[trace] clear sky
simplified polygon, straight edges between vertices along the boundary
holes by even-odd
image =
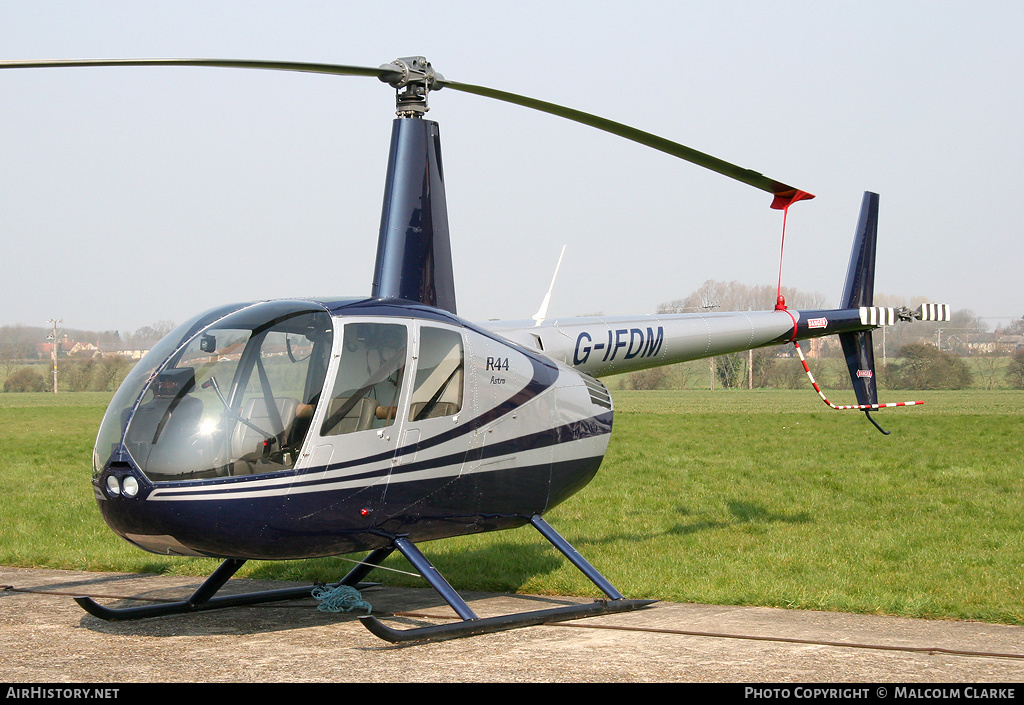
[[[876,292],[944,302],[989,318],[1024,315],[1024,88],[1024,2],[753,2],[385,2],[125,2],[6,0],[0,6],[0,59],[186,57],[290,60],[376,66],[402,56],[423,55],[448,79],[498,88],[564,104],[642,128],[818,195],[790,210],[782,283],[838,301],[863,191],[877,191],[881,204]],[[160,320],[179,321],[220,303],[261,298],[369,294],[393,107],[393,90],[373,79],[201,68],[90,68],[0,71],[0,324],[40,325],[59,317],[67,328],[132,330]],[[552,316],[645,313],[714,279],[752,284],[776,283],[782,220],[767,194],[663,154],[558,118],[452,91],[432,93],[430,118],[440,123],[460,313],[471,320],[530,317],[542,300],[563,244],[567,249],[550,308]]]

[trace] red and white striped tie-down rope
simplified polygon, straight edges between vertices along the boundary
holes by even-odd
[[[918,405],[922,405],[924,401],[915,401],[879,404],[843,405],[838,405],[834,404],[828,400],[816,382],[799,345],[796,341],[792,341],[798,354],[804,369],[814,388],[824,403],[834,409],[841,410],[874,410],[884,408]]]

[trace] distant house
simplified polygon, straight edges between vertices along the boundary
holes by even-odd
[[[99,356],[103,353],[98,346],[92,343],[71,341],[66,335],[58,341],[57,350],[59,356],[95,357]],[[46,343],[38,343],[34,346],[41,359],[52,357],[54,345],[51,341]]]
[[[1017,350],[1024,349],[1024,336],[1018,335],[1005,335],[994,333],[985,333],[972,336],[967,343],[967,347],[972,353],[987,354],[1012,354]]]
[[[1024,349],[1024,335],[1005,335],[1000,337],[999,342],[1005,352],[1011,354],[1017,351]]]
[[[988,333],[983,334],[977,334],[973,336],[968,340],[967,345],[968,350],[972,353],[987,354],[995,352],[997,345],[996,334]]]
[[[71,342],[65,340],[61,345],[61,351],[70,356],[86,357],[84,356],[94,357],[102,354],[100,350],[96,345],[91,343]]]

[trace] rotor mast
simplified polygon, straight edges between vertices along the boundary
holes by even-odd
[[[398,299],[417,302],[456,313],[456,301],[438,123],[422,118],[428,109],[427,98],[429,90],[439,88],[440,77],[423,57],[408,57],[380,66],[379,79],[396,88],[396,117],[393,126],[374,276],[371,294],[375,298]]]

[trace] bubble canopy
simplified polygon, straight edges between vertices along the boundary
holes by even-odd
[[[228,306],[201,314],[168,334],[138,363],[116,392],[100,426],[94,453],[94,475],[98,477],[109,460],[125,454],[152,483],[288,471],[294,467],[324,385],[334,337],[332,318],[325,308],[313,302],[288,300]]]

